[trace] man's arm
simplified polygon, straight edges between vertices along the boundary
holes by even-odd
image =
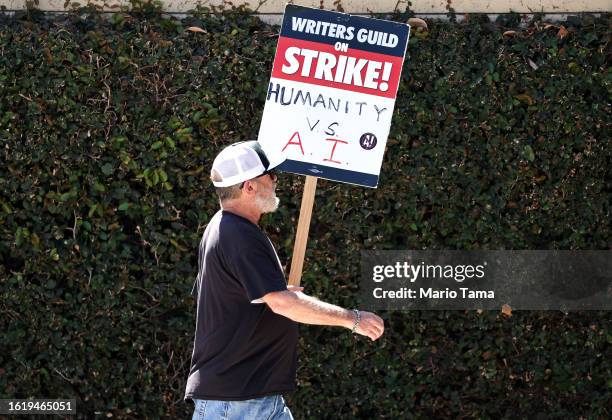
[[[324,302],[300,292],[295,292],[288,290],[265,294],[262,299],[270,308],[273,312],[286,317],[294,321],[307,324],[320,325],[341,326],[352,330],[356,320],[356,315],[353,311],[345,309],[335,305]],[[360,320],[357,328],[356,333],[367,336],[373,340],[377,339],[384,333],[384,323],[382,319],[376,315],[370,312],[360,311]]]

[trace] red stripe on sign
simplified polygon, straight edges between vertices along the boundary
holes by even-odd
[[[272,74],[273,77],[278,78],[380,96],[395,99],[403,62],[403,57],[399,57],[349,48],[346,52],[336,51],[333,45],[301,40],[285,37],[280,37],[278,43]]]

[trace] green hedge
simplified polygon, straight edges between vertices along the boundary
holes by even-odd
[[[144,3],[130,12],[105,17],[88,8],[69,15],[44,16],[36,11],[0,17],[0,398],[78,398],[79,417],[112,416],[116,418],[186,418],[192,408],[182,401],[192,348],[196,304],[190,294],[196,270],[196,251],[200,235],[218,205],[207,175],[213,157],[226,143],[256,137],[279,29],[263,23],[243,9],[196,13],[180,20],[162,15],[158,9]],[[319,182],[303,280],[307,292],[349,308],[357,305],[360,249],[611,249],[610,202],[612,197],[610,100],[612,89],[610,16],[572,18],[554,28],[535,18],[527,27],[517,28],[518,19],[511,14],[494,23],[482,16],[470,16],[466,23],[429,21],[429,31],[412,32],[379,187],[375,190],[324,181]],[[612,317],[609,312],[515,312],[510,318],[495,312],[385,312],[386,335],[374,344],[340,329],[301,326],[299,389],[288,399],[295,418],[320,418],[610,417]],[[289,174],[280,180],[281,209],[263,221],[284,262],[290,260],[303,179]],[[410,12],[391,17],[404,21]],[[198,25],[204,33],[185,30]]]

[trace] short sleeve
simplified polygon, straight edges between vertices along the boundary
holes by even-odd
[[[276,254],[269,239],[261,231],[252,230],[254,231],[233,239],[234,243],[230,252],[226,254],[228,257],[229,268],[239,281],[245,290],[247,297],[251,302],[259,299],[271,292],[286,290],[287,288],[285,277]]]

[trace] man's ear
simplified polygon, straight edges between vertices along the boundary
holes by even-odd
[[[248,195],[256,193],[257,190],[256,183],[253,182],[253,180],[246,180],[243,187],[243,191]]]

